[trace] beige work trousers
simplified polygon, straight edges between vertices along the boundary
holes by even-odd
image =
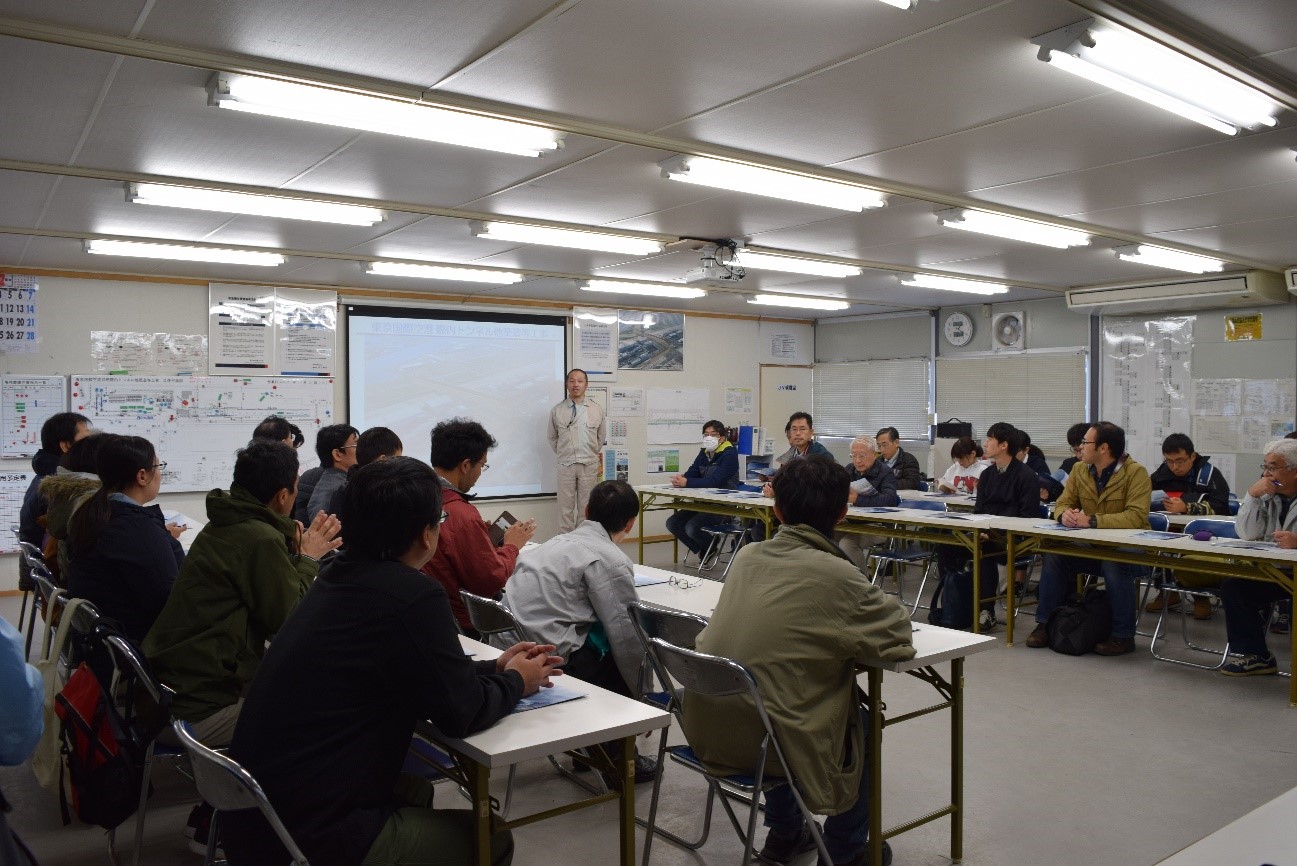
[[[560,516],[560,534],[574,530],[584,519],[584,512],[592,489],[598,481],[599,464],[596,460],[586,464],[559,465],[557,473],[557,500]]]

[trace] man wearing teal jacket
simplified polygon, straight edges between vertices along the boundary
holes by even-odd
[[[296,495],[298,462],[294,449],[281,443],[255,440],[238,453],[230,493],[215,488],[207,496],[208,523],[195,540],[165,606],[141,646],[159,679],[177,692],[172,708],[174,716],[189,723],[198,739],[214,747],[229,745],[242,702],[241,694],[258,667],[268,638],[277,632],[316,576],[319,557],[341,545],[337,517],[319,515],[306,530],[289,517]]]

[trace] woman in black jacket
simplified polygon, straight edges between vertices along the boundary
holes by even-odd
[[[157,498],[165,463],[159,462],[151,442],[136,436],[113,436],[102,444],[96,459],[96,469],[103,486],[76,509],[68,525],[69,572],[66,579],[70,596],[90,600],[103,615],[116,621],[125,635],[137,642],[142,641],[165,603],[185,555],[177,539],[183,529],[166,525],[160,507],[146,504]]]

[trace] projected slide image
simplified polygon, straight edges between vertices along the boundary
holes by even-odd
[[[349,318],[350,421],[355,427],[388,426],[401,437],[406,455],[429,460],[429,433],[436,423],[456,416],[480,422],[499,443],[487,458],[490,466],[472,492],[484,497],[534,495],[554,492],[554,457],[545,434],[550,409],[563,395],[564,327],[513,323],[355,317]]]
[[[618,369],[678,371],[683,370],[684,339],[684,315],[676,313],[654,313],[621,310],[618,316]]]

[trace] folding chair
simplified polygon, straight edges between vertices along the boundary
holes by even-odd
[[[20,555],[28,567],[27,581],[32,588],[23,590],[23,599],[19,620],[19,629],[23,628],[22,617],[27,610],[28,594],[32,595],[30,612],[27,616],[25,646],[25,652],[29,657],[33,637],[36,617],[39,609],[45,609],[39,590],[38,578],[42,578],[50,584],[54,584],[53,577],[48,568],[39,549],[30,543],[21,540],[17,542]]]
[[[936,562],[935,551],[922,545],[905,546],[903,542],[894,542],[881,550],[877,548],[871,549],[866,565],[873,563],[872,583],[878,585],[884,569],[890,565],[897,587],[897,594],[902,604],[910,608],[912,616],[920,608],[927,608],[921,601],[924,589]],[[911,565],[922,566],[922,577],[913,602],[906,602],[903,586],[904,568]],[[946,511],[943,501],[911,500],[904,503],[906,507],[917,510]]]
[[[177,720],[172,723],[175,733],[191,760],[199,793],[216,810],[212,817],[204,866],[215,864],[220,819],[223,812],[256,808],[260,811],[292,859],[293,866],[309,866],[308,861],[284,826],[264,792],[254,778],[234,760],[207,747],[194,738],[185,722]]]
[[[703,571],[713,571],[722,556],[728,551],[729,557],[720,579],[723,582],[738,551],[746,542],[748,538],[747,527],[733,520],[701,529],[711,538],[700,559],[697,569],[700,575]],[[725,550],[727,542],[729,547]]]
[[[649,642],[649,638],[658,638],[677,646],[693,649],[698,635],[708,624],[705,618],[666,607],[644,602],[631,602],[627,607],[631,622],[644,649],[651,673],[666,691],[653,691],[645,677],[641,677],[640,694],[642,701],[673,713],[677,710],[678,699],[676,693],[668,688],[665,672],[659,667]],[[654,832],[675,843],[691,850],[697,850],[704,844],[709,836],[715,793],[709,785],[701,834],[697,840],[690,842],[669,831],[656,827],[656,814],[670,725],[661,730],[657,755],[659,771],[654,783],[649,814],[646,824],[650,832],[646,833],[642,863],[647,866]]]
[[[760,794],[787,781],[824,862],[831,862],[818,827],[799,790],[797,781],[786,760],[761,696],[759,686],[750,670],[736,661],[679,647],[654,636],[648,640],[650,651],[665,676],[668,691],[675,692],[677,682],[686,697],[691,694],[710,697],[746,696],[765,730],[761,745],[753,756],[751,774],[721,776],[709,772],[689,745],[668,748],[672,760],[702,775],[714,796],[718,796],[736,832],[744,843],[743,866],[748,866],[752,859]],[[738,790],[752,797],[745,830],[734,811],[722,786]],[[767,758],[772,749],[784,776],[769,782],[764,776]],[[674,701],[672,712],[679,724],[681,720],[681,701]],[[655,815],[658,795],[656,787],[649,815]],[[649,833],[655,831],[650,819]]]
[[[1155,659],[1185,666],[1208,670],[1217,670],[1225,664],[1229,655],[1228,641],[1222,649],[1218,649],[1197,645],[1189,638],[1188,627],[1192,606],[1183,602],[1180,606],[1181,618],[1181,635],[1185,648],[1210,655],[1220,655],[1219,660],[1214,664],[1201,664],[1187,660],[1159,654],[1157,648],[1158,639],[1164,636],[1163,629],[1169,606],[1164,603],[1153,632],[1149,651]],[[1237,538],[1237,530],[1234,522],[1226,520],[1196,519],[1189,522],[1184,529],[1185,534],[1189,535],[1202,530],[1208,530],[1218,537]],[[1178,592],[1184,595],[1203,595],[1219,599],[1219,588],[1209,587],[1184,586],[1176,582],[1174,569],[1163,571],[1163,592]]]
[[[1150,592],[1157,586],[1165,592],[1165,570],[1161,568],[1149,568],[1135,573],[1135,579],[1143,583],[1143,591],[1139,596],[1136,612],[1137,621],[1143,617]],[[1147,517],[1152,531],[1164,532],[1169,531],[1169,520],[1165,514],[1160,512],[1150,512]],[[1141,631],[1137,629],[1136,634],[1143,636],[1151,636],[1151,633]]]

